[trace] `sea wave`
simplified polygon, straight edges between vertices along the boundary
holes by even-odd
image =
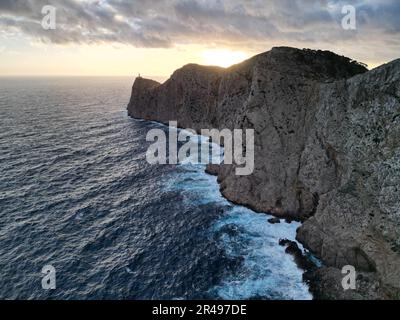
[[[274,299],[311,299],[307,286],[302,280],[302,273],[293,260],[278,243],[280,237],[294,240],[297,223],[272,225],[267,222],[268,216],[231,203],[222,197],[216,178],[205,173],[205,166],[192,164],[153,166],[146,163],[146,133],[152,128],[163,128],[158,124],[128,118],[123,107],[129,94],[132,79],[58,79],[43,79],[33,82],[29,79],[2,81],[0,88],[0,262],[0,298],[13,299],[243,299],[253,298]],[[42,266],[52,264],[56,268],[57,289],[48,291],[41,288]]]

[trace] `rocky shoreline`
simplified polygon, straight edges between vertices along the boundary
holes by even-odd
[[[324,262],[324,267],[306,273],[312,290],[320,299],[387,299],[399,297],[400,288],[400,134],[400,59],[370,71],[356,61],[325,51],[302,50],[280,46],[227,69],[194,65],[188,65],[178,70],[163,84],[138,77],[133,86],[128,112],[132,117],[163,122],[178,121],[179,126],[199,130],[203,128],[255,129],[255,170],[253,175],[241,177],[234,174],[235,165],[208,166],[207,172],[218,176],[222,194],[231,202],[247,206],[259,212],[267,212],[281,218],[305,222],[298,230],[298,240]],[[344,291],[341,285],[341,267],[352,264],[357,270],[357,289]]]

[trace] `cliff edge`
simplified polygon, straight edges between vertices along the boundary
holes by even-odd
[[[320,284],[313,287],[321,298],[389,298],[398,296],[400,287],[400,59],[370,71],[356,61],[325,51],[302,50],[280,46],[227,69],[194,65],[188,65],[178,70],[163,84],[141,78],[135,80],[128,109],[129,116],[163,122],[178,121],[178,125],[199,130],[203,128],[255,129],[255,170],[251,176],[235,176],[235,165],[211,166],[210,170],[217,174],[223,195],[233,202],[243,204],[261,212],[270,212],[277,216],[305,221],[298,233],[298,240],[324,261],[324,267],[314,273]],[[359,273],[360,283],[357,290],[344,292],[341,286],[340,269],[346,265],[353,265]]]

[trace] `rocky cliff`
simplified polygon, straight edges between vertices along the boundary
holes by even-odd
[[[298,240],[324,261],[325,267],[314,273],[320,284],[316,289],[323,298],[386,298],[398,295],[400,288],[400,69],[400,59],[371,71],[354,61],[325,51],[300,50],[281,46],[227,69],[190,65],[178,70],[163,84],[141,78],[136,79],[128,108],[129,116],[166,122],[171,120],[178,121],[178,125],[199,130],[203,128],[255,129],[255,172],[249,176],[235,176],[235,165],[210,166],[209,171],[218,175],[222,193],[230,200],[250,207],[258,211],[305,221],[298,232]],[[360,281],[357,291],[342,292],[340,270],[345,265],[353,265],[359,273]]]

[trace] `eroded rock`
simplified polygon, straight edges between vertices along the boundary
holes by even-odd
[[[130,116],[163,122],[178,121],[179,126],[199,130],[203,128],[255,129],[255,172],[250,176],[235,176],[235,165],[208,166],[208,172],[217,175],[222,194],[232,202],[242,204],[260,212],[269,212],[280,218],[305,221],[298,231],[298,240],[325,262],[325,276],[318,276],[322,281],[336,279],[341,267],[349,263],[380,283],[380,291],[385,297],[398,294],[400,287],[400,69],[400,59],[368,72],[364,67],[348,59],[329,52],[305,50],[283,47],[274,49],[227,69],[189,65],[175,72],[169,80],[162,84],[140,78],[135,81],[128,109]]]

